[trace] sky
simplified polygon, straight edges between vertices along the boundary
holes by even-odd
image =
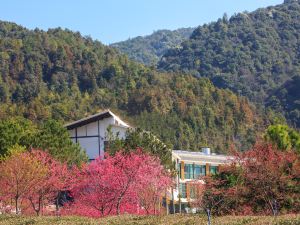
[[[57,27],[67,28],[74,31],[79,31],[83,36],[88,35],[106,44],[122,41],[131,38],[150,34],[154,31],[161,29],[175,29],[185,27],[194,27],[217,20],[225,13],[230,16],[238,12],[248,11],[250,12],[258,8],[274,5],[281,4],[284,0],[50,0],[0,0],[1,9],[0,20],[14,22],[30,29],[39,28],[44,30]]]

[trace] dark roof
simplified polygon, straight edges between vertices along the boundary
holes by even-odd
[[[110,110],[106,110],[106,111],[101,112],[87,117],[70,123],[63,126],[69,130],[86,125],[87,124],[100,120],[104,119],[105,118],[114,117],[114,115]]]

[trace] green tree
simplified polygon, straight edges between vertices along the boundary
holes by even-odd
[[[44,122],[41,127],[38,131],[34,138],[33,144],[32,142],[33,147],[42,149],[46,150],[55,158],[63,162],[70,164],[79,164],[83,162],[88,160],[86,153],[82,150],[78,144],[73,143],[66,129],[58,122],[54,120],[49,120]]]
[[[289,150],[294,149],[298,152],[300,153],[300,133],[286,125],[276,124],[278,125],[272,125],[267,128],[265,135],[265,139],[276,145],[280,150]]]
[[[35,125],[29,120],[22,118],[11,118],[13,119],[0,120],[0,155],[3,156],[7,153],[8,149],[17,144],[18,145],[26,147],[28,149],[33,148],[37,148],[42,149],[49,152],[54,158],[62,162],[65,162],[69,164],[79,164],[83,162],[87,161],[87,156],[85,152],[81,149],[79,145],[72,142],[70,138],[67,130],[58,122],[53,120],[49,120],[44,122],[39,126]]]
[[[13,118],[15,119],[0,120],[0,155],[5,155],[11,147],[17,144],[21,145],[22,146],[30,146],[30,143],[33,137],[36,132],[36,127],[28,120],[20,118]]]
[[[120,139],[117,135],[113,135],[108,129],[109,137],[109,141],[108,152],[113,155],[120,150],[122,150],[126,153],[130,153],[132,151],[137,149],[141,149],[145,152],[149,153],[160,158],[162,164],[168,168],[172,168],[173,164],[172,163],[171,154],[172,152],[170,147],[160,140],[160,139],[150,132],[145,131],[139,128],[134,128],[136,129],[131,129],[127,131],[125,139]]]

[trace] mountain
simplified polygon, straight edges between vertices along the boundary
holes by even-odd
[[[233,16],[229,19],[225,16],[217,21],[212,23],[201,26],[195,29],[190,38],[182,43],[178,48],[169,49],[162,58],[158,64],[159,70],[172,71],[180,71],[194,75],[196,77],[208,77],[218,88],[228,88],[236,93],[246,96],[251,100],[257,103],[266,104],[275,90],[279,88],[295,76],[300,75],[300,3],[296,0],[290,0],[280,5],[259,9],[251,13],[240,13]],[[283,106],[284,113],[287,115],[292,114],[300,114],[299,109]],[[300,122],[299,117],[292,117],[298,121],[294,121],[299,127]],[[299,99],[294,91],[290,97]]]
[[[157,63],[161,57],[168,49],[173,48],[178,46],[192,34],[194,28],[182,28],[173,31],[167,30],[159,30],[154,32],[150,35],[142,37],[142,36],[137,37],[120,42],[112,44],[111,46],[117,48],[123,53],[127,54],[130,59],[140,62],[146,65],[152,65]]]
[[[255,140],[269,123],[272,117],[272,112],[263,112],[250,104],[246,98],[237,96],[230,91],[217,88],[206,78],[199,79],[189,75],[183,75],[179,73],[163,73],[130,60],[124,55],[120,54],[113,48],[104,45],[87,37],[83,37],[78,33],[60,29],[51,29],[46,32],[37,29],[29,30],[13,23],[0,22],[0,118],[5,119],[9,117],[21,116],[28,118],[37,123],[46,118],[51,118],[65,122],[75,120],[109,107],[132,124],[153,132],[165,142],[170,144],[177,149],[199,150],[201,146],[208,145],[219,152],[226,152],[230,146],[234,145],[241,149],[245,149],[252,145]]]

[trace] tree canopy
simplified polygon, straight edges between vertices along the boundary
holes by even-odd
[[[300,133],[286,125],[276,124],[277,125],[272,125],[267,128],[265,135],[265,139],[270,142],[274,144],[278,149],[285,150],[294,150],[298,152],[300,155]]]
[[[62,162],[65,162],[69,164],[79,164],[88,160],[85,152],[78,145],[73,143],[69,137],[69,133],[67,131],[60,123],[53,120],[48,120],[40,124],[39,126],[33,123],[29,120],[21,118],[12,118],[14,119],[0,120],[0,156],[4,156],[8,153],[10,148],[12,148],[16,145],[24,146],[28,150],[33,149],[31,148],[43,149],[46,151],[56,159]]]
[[[140,62],[146,65],[156,65],[160,58],[165,54],[168,49],[177,47],[192,34],[194,28],[182,28],[173,31],[167,30],[159,30],[154,32],[150,35],[145,36],[141,37],[141,36],[126,40],[121,42],[113,43],[111,46],[116,48],[123,53],[128,55],[130,59]]]

